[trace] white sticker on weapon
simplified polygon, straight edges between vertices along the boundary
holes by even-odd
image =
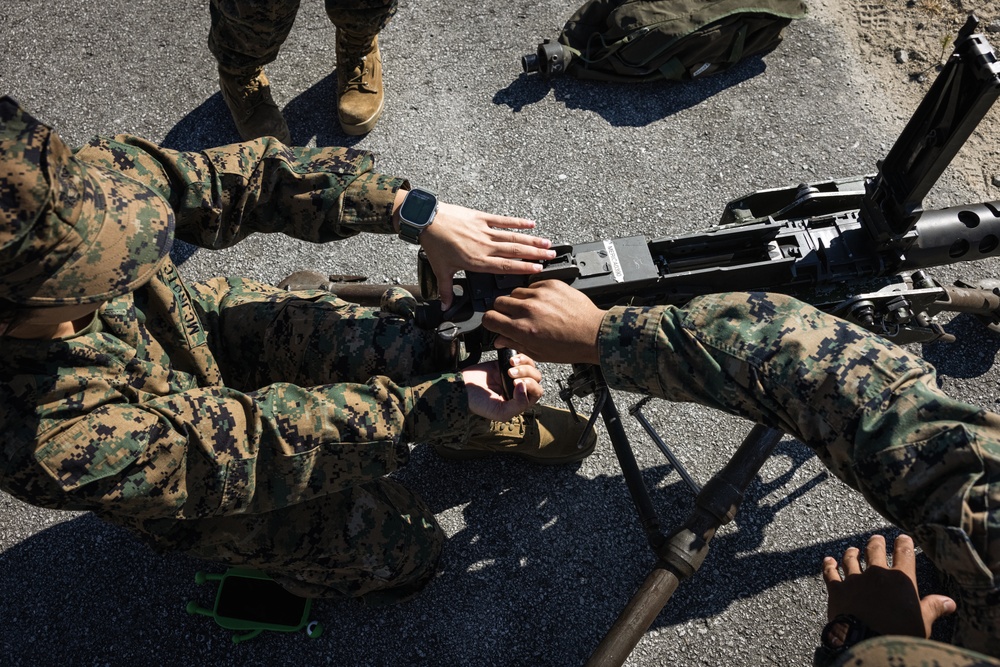
[[[615,282],[620,283],[624,281],[624,275],[615,246],[611,240],[604,239],[603,243],[608,256],[608,259]]]

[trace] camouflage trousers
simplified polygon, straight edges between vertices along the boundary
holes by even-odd
[[[274,511],[255,514],[237,514],[189,520],[153,519],[134,524],[105,517],[134,531],[161,551],[180,551],[194,557],[264,571],[290,591],[306,597],[362,597],[374,604],[395,602],[420,589],[432,577],[445,538],[431,511],[418,496],[391,478],[380,478]],[[411,377],[444,370],[436,359],[433,337],[413,325],[414,298],[402,289],[392,289],[383,296],[381,309],[366,308],[345,302],[326,292],[296,292],[297,299],[275,288],[244,281],[238,303],[213,308],[213,298],[232,291],[225,280],[191,285],[209,315],[206,319],[214,354],[220,361],[226,385],[242,391],[282,382],[304,386],[365,381],[373,375],[387,375],[403,384]],[[364,447],[364,442],[345,444]]]
[[[274,61],[292,26],[300,4],[299,0],[210,0],[211,23],[208,44],[220,67],[231,72],[243,72],[261,67]],[[364,36],[374,36],[384,28],[397,10],[397,0],[325,0],[325,6],[328,16],[337,29]]]
[[[937,568],[954,580],[961,590],[957,643],[1000,657],[1000,416],[949,397],[939,389],[934,368],[920,358],[874,334],[781,294],[731,293],[698,297],[682,308],[612,309],[602,326],[602,339],[616,343],[601,349],[602,367],[611,387],[649,393],[672,400],[695,402],[739,415],[789,433],[810,446],[834,474],[861,493],[878,512],[913,536]]]

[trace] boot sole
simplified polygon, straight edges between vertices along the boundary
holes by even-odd
[[[596,448],[596,437],[589,445],[571,454],[561,457],[538,457],[514,451],[494,451],[457,449],[438,444],[433,445],[435,452],[444,459],[458,461],[479,460],[499,455],[503,455],[520,458],[528,462],[539,465],[562,465],[580,461],[588,457]]]
[[[368,119],[360,123],[354,124],[346,123],[338,114],[338,119],[345,134],[352,136],[358,136],[366,134],[370,132],[376,124],[380,117],[384,107],[384,99],[383,102],[372,116]]]

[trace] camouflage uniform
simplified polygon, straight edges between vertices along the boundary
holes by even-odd
[[[830,664],[836,667],[1000,667],[1000,661],[978,653],[934,641],[912,637],[898,636],[886,636],[867,640],[846,651]]]
[[[281,232],[316,243],[344,238],[362,231],[390,232],[393,195],[405,182],[374,173],[371,155],[348,149],[292,149],[269,138],[196,153],[173,152],[129,136],[94,140],[72,156],[59,154],[57,137],[13,114],[3,136],[0,182],[10,187],[0,214],[0,282],[15,303],[36,304],[65,287],[37,266],[56,255],[64,267],[89,267],[92,282],[107,281],[109,298],[85,330],[62,340],[1,339],[0,372],[0,488],[27,502],[56,509],[89,510],[136,533],[156,547],[265,570],[295,592],[316,596],[376,594],[386,601],[417,588],[430,576],[444,538],[431,513],[416,496],[385,476],[408,461],[407,441],[454,442],[466,438],[473,424],[461,375],[433,373],[429,336],[395,313],[361,308],[323,292],[290,292],[235,278],[186,285],[163,250],[134,245],[133,261],[93,270],[103,257],[101,240],[115,235],[126,246],[156,230],[210,249],[226,247],[255,232]],[[98,241],[52,234],[83,216],[104,221]],[[30,205],[5,205],[32,192],[63,225],[31,226]],[[162,216],[127,216],[136,199],[145,197]],[[24,163],[49,149],[39,175],[25,173]],[[406,301],[393,294],[394,312],[405,311]],[[95,302],[70,291],[64,301]],[[10,115],[8,98],[0,101],[0,116]],[[154,272],[147,280],[132,264]],[[132,190],[124,196],[107,182]]]
[[[1000,416],[950,398],[938,390],[934,368],[921,359],[871,333],[782,295],[734,293],[698,297],[682,308],[614,308],[604,317],[599,342],[602,370],[610,386],[678,401],[691,401],[739,415],[789,433],[811,446],[834,474],[862,494],[877,511],[912,535],[937,568],[953,578],[961,590],[956,644],[1000,657],[1000,430]]]
[[[292,26],[299,7],[299,0],[210,0],[211,25],[209,39],[209,48],[223,69],[233,72],[246,72],[254,70],[274,61]],[[329,18],[339,30],[371,38],[382,30],[396,12],[397,0],[326,0],[325,5]]]

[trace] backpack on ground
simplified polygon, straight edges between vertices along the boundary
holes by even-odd
[[[800,0],[588,0],[566,23],[556,42],[546,40],[536,52],[521,59],[526,73],[538,71],[545,75],[568,73],[579,78],[607,81],[647,81],[660,80],[685,81],[723,71],[744,58],[769,52],[781,42],[784,29],[792,20],[806,16],[806,5]]]

